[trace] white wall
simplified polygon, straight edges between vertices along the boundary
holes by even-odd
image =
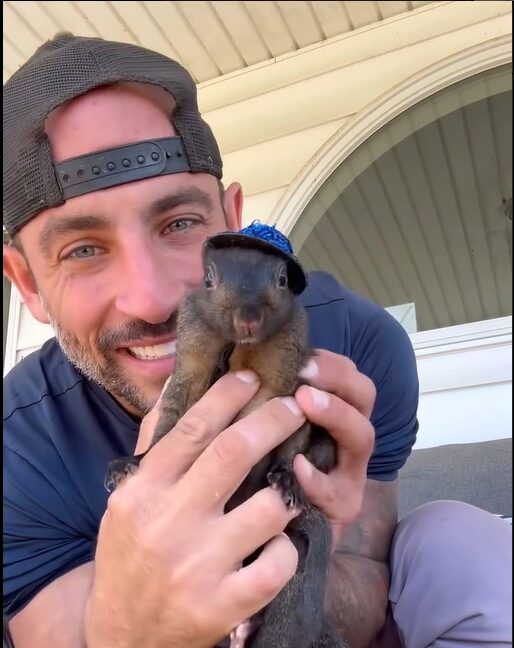
[[[512,316],[418,333],[410,335],[416,354],[420,387],[420,403],[418,412],[420,425],[416,448],[429,447],[453,443],[464,443],[510,437],[512,433]]]

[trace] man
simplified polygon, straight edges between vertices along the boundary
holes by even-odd
[[[291,517],[274,491],[265,489],[226,516],[223,504],[255,463],[299,427],[306,418],[326,428],[338,444],[338,466],[328,477],[317,472],[300,456],[295,459],[295,471],[308,497],[328,515],[333,531],[334,550],[326,606],[340,635],[353,646],[369,646],[384,625],[388,598],[400,636],[408,646],[463,643],[499,644],[506,641],[507,617],[502,605],[486,606],[505,586],[480,571],[480,591],[473,591],[467,564],[479,532],[498,539],[494,559],[505,559],[508,540],[496,519],[470,506],[442,504],[419,510],[400,524],[389,556],[396,525],[397,475],[416,439],[418,387],[414,354],[405,332],[386,312],[338,285],[326,273],[314,273],[301,300],[308,312],[311,343],[322,351],[303,371],[308,382],[293,397],[271,401],[235,425],[229,423],[258,390],[258,377],[248,372],[223,376],[146,457],[139,470],[108,498],[102,482],[109,460],[146,449],[155,424],[159,395],[173,367],[176,311],[182,297],[202,279],[200,249],[207,235],[241,228],[242,194],[239,184],[222,187],[221,157],[211,132],[198,113],[194,83],[182,67],[162,56],[131,45],[61,35],[41,48],[4,86],[4,224],[13,241],[4,251],[4,269],[35,319],[53,324],[57,338],[15,367],[4,382],[4,609],[16,647],[209,647],[223,641],[233,628],[268,603],[295,573],[297,554],[283,531]],[[265,544],[264,551],[252,565],[239,570],[240,560]],[[448,560],[454,573],[448,602]]]

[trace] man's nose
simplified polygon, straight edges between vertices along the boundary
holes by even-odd
[[[178,305],[178,299],[173,296],[177,294],[177,286],[173,286],[170,280],[169,268],[165,268],[158,258],[152,258],[151,254],[141,254],[125,260],[120,268],[119,289],[116,300],[116,305],[118,310],[131,318],[143,320],[150,323],[159,323],[167,320],[176,309]]]

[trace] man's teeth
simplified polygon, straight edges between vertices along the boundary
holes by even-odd
[[[174,341],[168,343],[151,346],[137,347],[129,347],[129,351],[136,357],[140,359],[156,359],[165,357],[175,355],[176,351],[176,342]]]

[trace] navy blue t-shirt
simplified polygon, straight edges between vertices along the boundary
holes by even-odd
[[[74,568],[93,559],[96,538],[101,518],[106,508],[107,495],[103,483],[108,462],[117,457],[133,453],[140,424],[125,412],[108,393],[86,378],[67,361],[53,338],[39,350],[18,363],[4,380],[4,573],[4,617],[11,618],[50,582]],[[310,273],[308,289],[298,298],[307,309],[311,345],[350,357],[361,371],[372,379],[378,391],[372,418],[376,435],[375,448],[368,467],[368,477],[377,480],[393,480],[405,462],[415,441],[417,429],[418,382],[415,358],[409,338],[397,321],[384,310],[341,286],[326,272]]]

